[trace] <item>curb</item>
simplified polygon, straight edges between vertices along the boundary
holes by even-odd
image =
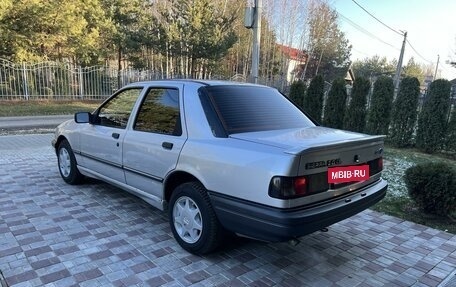
[[[42,129],[53,129],[61,123],[74,117],[73,115],[53,115],[49,116],[38,116],[16,117],[0,117],[0,131],[15,131],[19,130]]]

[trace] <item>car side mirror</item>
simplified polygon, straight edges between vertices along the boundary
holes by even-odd
[[[92,117],[91,113],[87,112],[78,112],[74,114],[74,119],[76,123],[90,123],[91,121],[91,117]]]

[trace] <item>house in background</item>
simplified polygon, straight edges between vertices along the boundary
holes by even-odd
[[[346,75],[344,79],[346,84],[346,91],[348,96],[351,96],[351,91],[353,87],[353,84],[355,80],[355,76],[350,64],[350,66],[346,73]]]
[[[451,85],[451,95],[450,93],[451,104],[454,110],[455,107],[456,109],[456,78],[450,81]]]
[[[350,66],[347,71],[346,75],[344,79],[346,83],[347,84],[352,86],[354,81],[355,81],[355,76],[353,71],[351,67],[352,66]]]
[[[290,47],[282,45],[278,45],[280,51],[282,55],[284,71],[286,71],[286,80],[290,83],[295,80],[300,79],[304,70],[305,66],[308,56],[305,51]]]

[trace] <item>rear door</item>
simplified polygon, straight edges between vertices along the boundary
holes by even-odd
[[[132,87],[119,92],[103,104],[97,111],[94,116],[94,124],[87,124],[81,131],[80,139],[81,145],[81,154],[83,157],[82,165],[94,172],[125,184],[125,179],[124,172],[122,168],[122,143],[126,133],[126,128],[133,108],[144,87]]]
[[[160,198],[162,197],[162,184],[166,175],[176,167],[179,155],[187,137],[182,118],[181,108],[183,85],[174,84],[176,85],[158,86],[149,87],[137,111],[138,111],[131,130],[129,130],[125,136],[123,143],[123,163],[127,184]]]

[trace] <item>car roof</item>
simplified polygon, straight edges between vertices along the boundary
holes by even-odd
[[[131,83],[126,86],[131,86],[140,84],[143,85],[147,85],[170,83],[170,82],[175,83],[187,84],[191,83],[196,84],[208,86],[233,85],[244,86],[248,86],[267,87],[267,86],[249,83],[224,80],[208,80],[188,79],[165,79],[161,80],[157,80],[143,81]]]

